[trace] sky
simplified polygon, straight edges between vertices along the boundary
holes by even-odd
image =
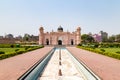
[[[15,36],[22,35],[22,36],[26,33],[30,34],[31,35],[38,35],[40,26],[43,26],[45,32],[49,32],[53,30],[53,31],[57,31],[57,29],[60,25],[63,27],[64,31],[68,31],[72,32],[76,30],[77,27],[81,27],[81,34],[86,34],[90,32],[94,34],[97,33],[98,33],[102,30],[108,33],[108,35],[113,35],[120,34],[120,0],[0,0],[0,37],[1,35],[3,36],[10,33],[14,35]]]

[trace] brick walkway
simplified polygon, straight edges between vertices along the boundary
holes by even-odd
[[[96,73],[98,75],[104,80],[120,80],[120,60],[115,59],[108,57],[98,54],[84,50],[78,48],[72,47],[67,47],[70,52],[74,54],[77,58],[83,62],[91,69],[92,69],[92,71]]]
[[[0,80],[16,80],[24,73],[35,63],[40,59],[53,48],[51,47],[44,47],[44,48],[29,52],[27,52],[27,53],[16,56],[2,60],[0,60]]]

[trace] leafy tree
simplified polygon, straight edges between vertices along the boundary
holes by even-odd
[[[29,41],[30,35],[29,34],[25,34],[23,38],[24,41]]]
[[[87,34],[83,34],[81,37],[83,43],[89,43],[94,42],[94,38],[91,36]]]
[[[115,37],[117,36],[113,35],[109,37],[108,41],[111,42],[115,42]]]
[[[120,42],[120,34],[116,35],[116,41],[119,42]]]
[[[108,42],[108,39],[105,37],[103,37],[102,40],[102,42]]]

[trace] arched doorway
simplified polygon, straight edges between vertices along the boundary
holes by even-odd
[[[62,45],[62,40],[58,40],[58,45]]]
[[[58,45],[62,45],[62,40],[63,42],[62,36],[59,36],[58,39]]]
[[[46,45],[49,45],[49,41],[50,40],[46,39]]]
[[[71,41],[71,45],[75,44],[74,43],[72,38]]]

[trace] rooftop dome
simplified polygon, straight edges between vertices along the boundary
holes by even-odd
[[[63,29],[60,25],[58,28],[58,32],[63,32]]]

